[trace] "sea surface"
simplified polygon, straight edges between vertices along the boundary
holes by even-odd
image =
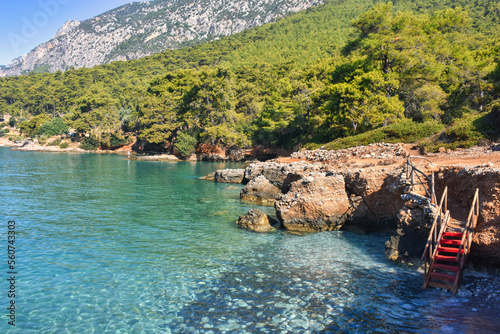
[[[396,265],[384,257],[384,244],[389,236],[382,234],[363,235],[340,231],[303,235],[284,233],[259,234],[237,228],[234,221],[252,207],[239,201],[240,185],[219,184],[196,179],[220,168],[239,168],[242,164],[129,161],[117,155],[18,152],[0,147],[0,333],[365,333],[500,333],[500,279],[495,275],[470,270],[465,273],[461,290],[455,295],[439,289],[422,290],[423,276],[416,268]],[[8,221],[16,221],[15,257],[15,298],[8,298]],[[15,300],[15,328],[7,323],[10,301]]]

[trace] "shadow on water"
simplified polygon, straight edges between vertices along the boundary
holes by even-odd
[[[271,244],[261,244],[247,251],[248,257],[214,280],[205,280],[192,301],[183,305],[175,318],[160,326],[176,332],[214,332],[317,333],[403,333],[407,332],[430,333],[496,333],[500,328],[500,323],[493,321],[500,297],[470,284],[475,278],[465,277],[463,291],[457,295],[436,289],[422,290],[422,274],[412,269],[398,267],[372,252],[386,238],[382,236],[361,236],[346,232],[329,232],[303,238],[282,234]],[[498,279],[494,284],[485,281],[491,290],[499,287]],[[169,300],[162,300],[163,305],[168,305]],[[489,298],[489,302],[484,303],[484,298]]]

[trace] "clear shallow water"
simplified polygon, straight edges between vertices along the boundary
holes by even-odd
[[[240,166],[236,164],[148,162],[125,161],[119,156],[84,154],[60,154],[33,152],[13,152],[0,147],[0,209],[2,250],[6,248],[6,220],[16,219],[18,233],[17,327],[13,329],[7,325],[3,310],[0,326],[0,333],[359,333],[395,333],[406,332],[429,333],[500,333],[500,281],[496,276],[467,272],[458,295],[435,289],[422,290],[422,273],[387,262],[383,254],[386,235],[360,235],[344,232],[332,232],[300,236],[283,233],[258,234],[238,229],[233,222],[251,207],[239,202],[239,186],[214,183],[195,179],[219,168]],[[0,280],[1,310],[7,302],[6,265],[2,265]],[[6,259],[5,250],[0,255]]]

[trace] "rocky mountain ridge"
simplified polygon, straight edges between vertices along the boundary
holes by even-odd
[[[296,12],[323,3],[323,0],[251,0],[247,1],[205,0],[188,1],[184,0],[156,0],[130,3],[82,22],[70,20],[64,24],[52,39],[40,45],[29,53],[13,60],[6,68],[0,69],[0,76],[9,76],[18,75],[36,70],[49,72],[64,71],[70,68],[91,67],[113,61],[135,59],[160,52],[167,49],[172,49],[199,42],[207,41],[240,32],[245,29],[271,22],[292,12]]]

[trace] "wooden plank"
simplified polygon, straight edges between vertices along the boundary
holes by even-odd
[[[454,283],[456,279],[456,275],[454,274],[450,274],[433,272],[430,274],[430,278],[434,280],[446,281],[452,283]]]
[[[447,247],[438,247],[438,252],[449,253],[457,254],[459,250],[459,248]],[[462,252],[463,254],[463,249]]]
[[[463,234],[464,233],[456,232],[445,232],[443,235],[443,239],[444,237],[449,238],[462,238]]]
[[[449,271],[457,272],[459,271],[459,267],[458,266],[448,265],[443,264],[435,263],[432,269],[438,270]]]
[[[436,255],[435,259],[441,261],[453,262],[457,262],[457,257],[455,256],[451,256],[439,255],[440,254]]]
[[[429,286],[450,290],[454,289],[452,284],[440,283],[432,281],[430,281],[426,284]]]
[[[449,245],[456,246],[460,246],[461,242],[461,240],[453,239],[442,239],[441,242],[442,245]]]

